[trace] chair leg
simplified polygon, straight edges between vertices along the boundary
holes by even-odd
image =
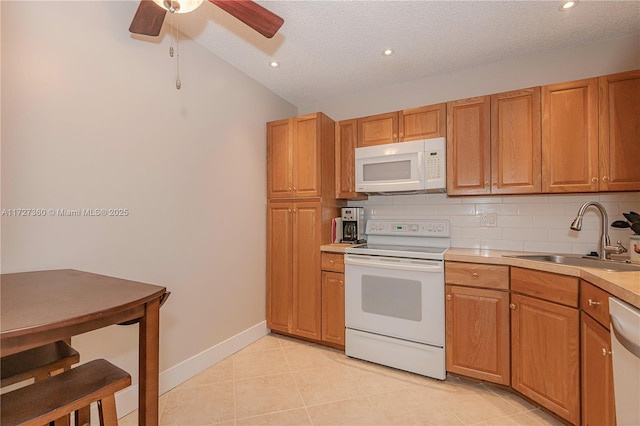
[[[115,398],[114,394],[104,397],[102,400],[98,401],[98,406],[100,421],[101,426],[118,426]]]
[[[90,417],[90,406],[87,406],[80,409],[75,412],[75,425],[78,426],[90,425],[91,424]]]

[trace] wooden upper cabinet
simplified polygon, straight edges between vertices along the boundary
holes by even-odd
[[[540,87],[491,95],[491,194],[501,194],[541,193],[541,127],[540,104]]]
[[[276,121],[267,123],[267,148],[268,174],[267,178],[268,182],[268,198],[279,198],[291,196],[292,190],[292,160],[291,127],[289,119]]]
[[[600,191],[625,191],[640,190],[640,70],[633,71],[600,77],[598,82],[599,92],[599,135]]]
[[[484,96],[449,102],[446,107],[447,113],[447,193],[451,195],[490,194],[490,96]]]
[[[597,78],[543,86],[542,92],[542,192],[590,192],[599,190],[598,151],[598,119]]]
[[[328,117],[320,112],[306,115],[267,123],[267,183],[269,199],[281,198],[304,198],[326,196],[334,197],[334,143],[335,123]]]
[[[359,118],[357,120],[357,147],[364,147],[398,142],[398,112],[391,112],[377,115]]]
[[[399,116],[398,141],[408,141],[433,138],[446,136],[446,102],[434,105],[426,106],[399,111]]]
[[[366,195],[355,192],[355,150],[357,142],[357,119],[338,121],[335,126],[335,142],[336,146],[335,153],[335,166],[336,198],[341,199],[345,199],[366,198]]]
[[[320,195],[321,177],[321,166],[320,162],[321,154],[321,125],[318,114],[311,114],[302,116],[294,117],[292,125],[293,151],[293,195],[297,197],[311,197]]]

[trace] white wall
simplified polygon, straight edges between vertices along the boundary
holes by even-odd
[[[134,38],[127,32],[138,2],[120,1],[62,2],[2,1],[2,143],[1,148],[2,208],[82,209],[93,208],[126,208],[130,213],[125,217],[2,217],[2,273],[35,270],[71,268],[163,285],[173,293],[161,312],[161,373],[182,365],[198,354],[260,324],[265,331],[266,205],[266,121],[295,116],[298,109],[190,40],[180,41],[182,90],[175,90],[175,61],[168,56],[169,36],[155,43]],[[137,383],[137,326],[113,327],[73,338],[83,360],[106,357],[129,371]]]
[[[640,33],[631,36],[601,41],[568,49],[543,52],[533,55],[486,64],[447,73],[370,89],[364,92],[349,94],[329,101],[298,105],[302,114],[321,110],[336,121],[460,99],[529,87],[590,77],[640,68]]]

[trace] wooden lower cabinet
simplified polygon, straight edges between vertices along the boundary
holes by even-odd
[[[610,332],[583,311],[581,317],[581,357],[582,369],[581,373],[582,383],[582,425],[596,426],[609,425],[615,425],[615,410]]]
[[[321,282],[320,269],[321,263],[319,247],[322,243],[321,238],[321,203],[312,201],[270,202],[268,208],[267,290],[267,326],[273,330],[292,334],[317,341],[321,339]]]
[[[446,367],[447,371],[495,383],[510,385],[509,328],[509,293],[506,291],[450,285],[446,285]]]
[[[344,348],[345,342],[345,318],[344,295],[344,273],[324,271],[322,273],[322,341],[333,344],[340,348]]]
[[[511,294],[511,332],[512,388],[573,424],[580,424],[580,376],[579,313],[578,309],[519,294]]]

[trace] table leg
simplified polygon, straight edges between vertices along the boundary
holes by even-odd
[[[158,426],[159,368],[159,315],[160,299],[155,299],[145,305],[145,315],[140,319],[139,333],[139,426]]]

